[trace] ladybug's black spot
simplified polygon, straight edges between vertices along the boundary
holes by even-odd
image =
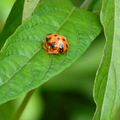
[[[62,53],[63,51],[63,44],[61,42],[59,45],[60,50],[59,53]]]
[[[50,38],[46,38],[47,43],[51,38],[50,36]]]
[[[64,37],[62,40],[65,41]]]
[[[56,38],[59,40],[60,40],[60,37]]]
[[[52,42],[51,45],[52,48],[54,48],[56,42]]]
[[[66,44],[67,49],[68,47],[68,45]]]
[[[58,36],[56,34],[53,36]]]

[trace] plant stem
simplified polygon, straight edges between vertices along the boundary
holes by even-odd
[[[29,91],[26,95],[24,99],[16,112],[12,120],[19,120],[22,114],[25,109],[25,108],[31,97],[35,91],[37,89],[32,89],[34,90]]]
[[[93,0],[85,0],[81,6],[79,7],[81,8],[88,9],[90,5]]]

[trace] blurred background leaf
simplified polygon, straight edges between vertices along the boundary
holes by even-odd
[[[3,27],[8,16],[13,5],[15,1],[16,0],[9,0],[3,1],[5,0],[0,0],[0,33],[2,31]]]
[[[9,36],[13,34],[16,29],[22,22],[22,11],[23,13],[24,0],[16,0],[16,1],[13,7],[12,8],[10,13],[7,19],[1,34],[0,35],[0,50],[2,48],[6,40]]]

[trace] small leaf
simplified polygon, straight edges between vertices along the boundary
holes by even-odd
[[[69,0],[42,0],[37,7],[30,19],[29,19],[16,30],[16,31],[7,41],[1,52],[0,57],[0,104],[6,101],[14,98],[39,86],[49,79],[53,76],[59,73],[64,69],[69,66],[78,58],[83,54],[90,44],[101,31],[101,26],[98,18],[96,15],[85,10],[74,7]],[[56,33],[61,34],[67,37],[68,41],[69,41],[70,47],[66,53],[58,55],[52,54],[47,54],[43,47],[43,41],[48,33]]]
[[[40,0],[25,0],[24,6],[23,13],[22,21],[24,21],[30,17],[34,11],[34,10],[37,5],[39,1],[40,3]]]
[[[106,42],[103,59],[100,67],[98,71],[94,88],[94,95],[97,106],[96,112],[94,116],[93,120],[112,120],[114,119],[118,109],[120,106],[120,77],[119,73],[120,69],[120,36],[119,32],[120,24],[120,19],[119,15],[120,11],[120,5],[119,7],[120,2],[119,0],[113,1],[107,0],[103,0],[102,6],[101,19],[103,25],[106,38],[107,41]]]

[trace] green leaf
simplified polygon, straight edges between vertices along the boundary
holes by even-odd
[[[113,1],[107,0],[103,0],[102,7],[101,16],[101,20],[104,27],[104,30],[106,38],[106,42],[103,59],[100,67],[98,71],[94,88],[94,96],[97,106],[96,112],[94,116],[93,120],[112,120],[115,118],[117,111],[120,106],[120,77],[119,73],[120,69],[120,35],[119,31],[120,25],[120,19],[119,15],[120,11],[120,2],[119,0]]]
[[[69,0],[43,0],[37,7],[32,16],[23,24],[19,27],[16,31],[7,41],[0,54],[0,103],[6,102],[6,101],[14,98],[39,86],[49,79],[53,76],[59,73],[67,67],[71,65],[74,61],[82,55],[89,46],[90,44],[101,31],[101,25],[99,19],[96,15],[85,10],[74,7]],[[43,47],[43,41],[48,33],[56,33],[61,34],[67,37],[68,41],[69,41],[70,47],[66,53],[58,55],[52,54],[47,54]]]
[[[8,17],[5,25],[1,34],[0,35],[0,50],[2,48],[6,40],[9,36],[13,34],[16,29],[22,22],[22,15],[24,3],[24,0],[16,0],[16,1]]]

